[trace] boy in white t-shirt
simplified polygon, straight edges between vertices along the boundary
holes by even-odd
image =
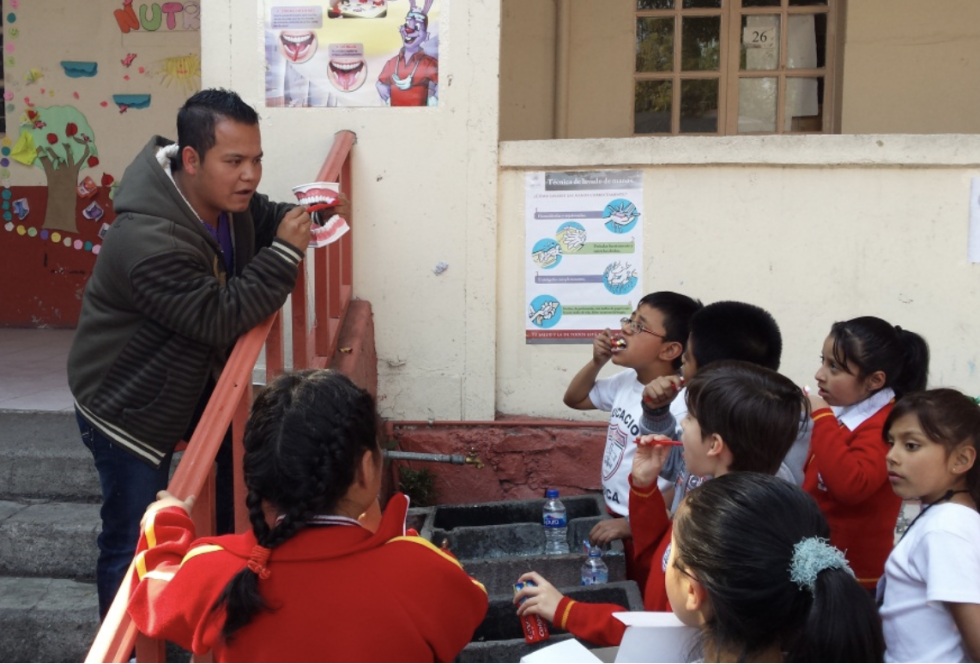
[[[641,399],[645,385],[662,376],[677,375],[688,334],[688,321],[702,306],[699,301],[674,292],[662,291],[646,295],[629,318],[622,318],[620,331],[605,330],[596,336],[593,345],[593,357],[572,379],[564,396],[564,403],[569,407],[580,410],[596,409],[611,412],[601,473],[604,498],[609,512],[615,516],[628,517],[629,484],[628,480],[635,448],[633,442],[640,433],[639,421],[642,414]],[[606,544],[617,539],[623,539],[628,561],[632,559],[629,540],[630,528],[627,518],[602,520],[589,534],[593,544]],[[627,369],[609,378],[597,379],[599,372],[610,361]],[[664,488],[669,489],[672,484],[666,483]]]

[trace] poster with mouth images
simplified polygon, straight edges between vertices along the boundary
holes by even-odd
[[[532,172],[526,175],[526,278],[525,301],[526,343],[591,343],[596,334],[607,328],[619,330],[621,317],[631,315],[642,295],[643,237],[643,197],[642,172],[638,170],[611,170],[605,171]]]
[[[266,103],[268,107],[408,106],[434,106],[438,104],[439,34],[439,0],[265,0]]]

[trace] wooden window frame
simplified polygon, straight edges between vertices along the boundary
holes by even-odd
[[[716,136],[789,134],[794,135],[838,133],[840,125],[840,105],[841,75],[839,47],[845,0],[827,0],[825,5],[789,6],[789,0],[782,0],[779,7],[742,7],[742,0],[722,0],[720,8],[683,8],[683,0],[675,0],[674,9],[635,9],[633,21],[634,39],[637,22],[642,18],[674,18],[673,71],[658,72],[632,72],[631,130],[632,136]],[[776,69],[740,71],[742,16],[779,15],[779,61]],[[786,63],[789,35],[788,18],[793,15],[813,15],[826,14],[826,37],[824,67],[815,69],[786,69]],[[759,132],[738,132],[739,81],[744,78],[777,78],[775,131]],[[708,71],[682,71],[683,18],[716,16],[721,18],[719,37],[719,69]],[[681,81],[699,79],[718,79],[717,132],[680,132],[681,116]],[[823,78],[823,97],[821,109],[821,129],[817,131],[785,131],[786,81],[791,78]],[[641,81],[670,81],[672,86],[671,107],[671,129],[669,133],[636,133],[636,84]]]

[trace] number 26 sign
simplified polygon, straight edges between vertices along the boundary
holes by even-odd
[[[777,46],[778,35],[775,27],[744,27],[742,41],[744,48],[773,48]]]

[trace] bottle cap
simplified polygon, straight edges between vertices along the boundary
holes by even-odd
[[[546,498],[558,498],[559,496],[559,490],[555,489],[547,489],[546,492]]]

